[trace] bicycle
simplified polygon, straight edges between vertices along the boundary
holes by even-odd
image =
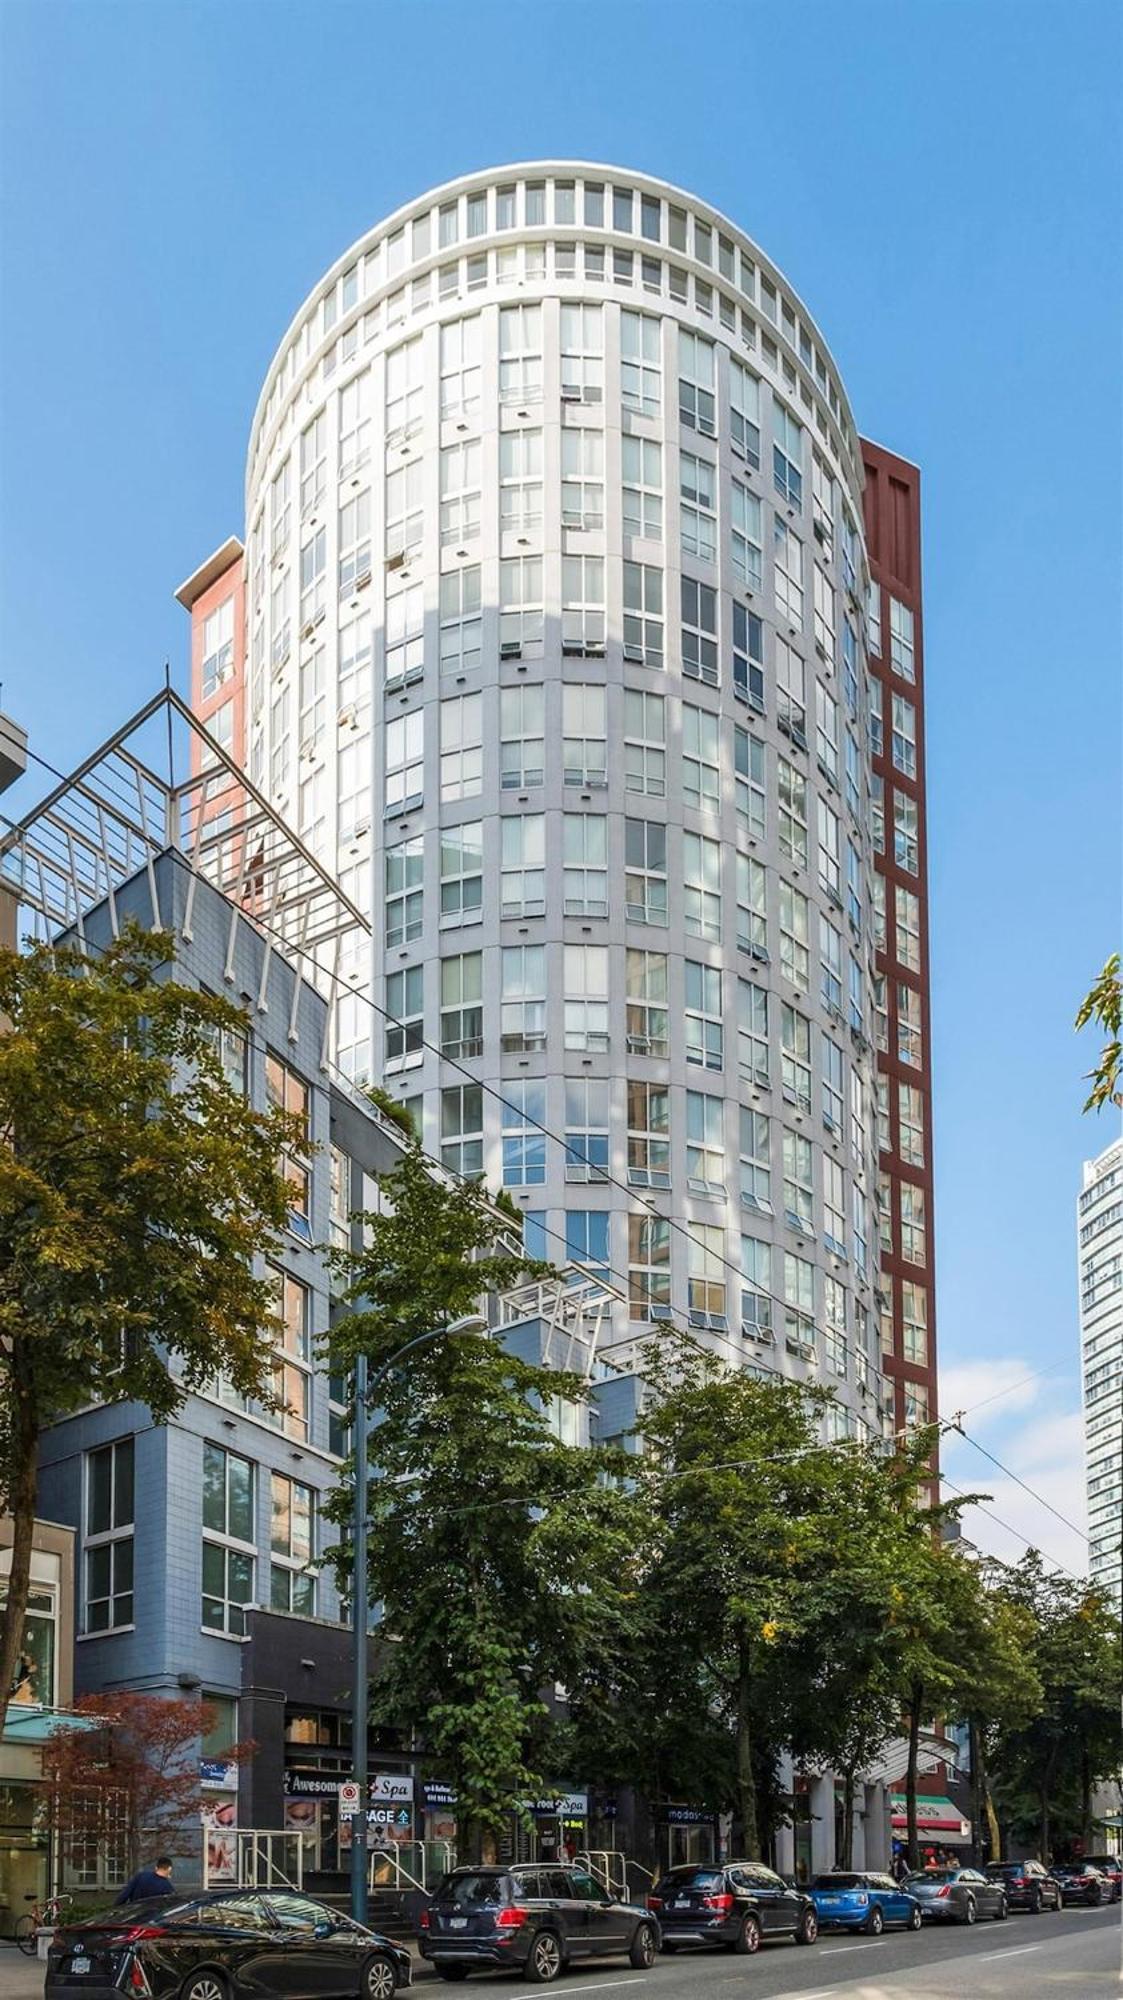
[[[32,1895],[27,1896],[33,1905],[32,1909],[17,1919],[14,1928],[15,1942],[24,1954],[33,1957],[37,1955],[39,1930],[57,1925],[74,1899],[70,1895],[62,1894],[48,1898],[42,1904]]]

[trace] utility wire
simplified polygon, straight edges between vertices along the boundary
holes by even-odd
[[[1087,1543],[1088,1535],[1058,1510],[1017,1474],[1007,1467],[967,1432],[960,1423],[952,1421],[952,1427],[1005,1476],[1011,1479],[1028,1495],[1034,1499],[1060,1522]]]
[[[1028,1549],[1035,1550],[1054,1567],[1081,1585],[1086,1585],[1089,1579],[1077,1575],[1069,1569],[1057,1559],[1047,1555],[1036,1542],[1031,1541],[977,1500],[970,1502],[983,1514],[997,1525],[1020,1541]],[[945,1475],[940,1474],[941,1482],[966,1499],[971,1500],[969,1491],[959,1486]]]

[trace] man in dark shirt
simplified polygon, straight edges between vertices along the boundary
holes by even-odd
[[[140,1869],[124,1887],[115,1901],[115,1907],[127,1903],[171,1896],[174,1892],[174,1886],[171,1879],[172,1863],[169,1857],[160,1857],[155,1862],[154,1866]]]

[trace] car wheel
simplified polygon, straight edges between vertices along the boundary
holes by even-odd
[[[753,1913],[747,1913],[743,1918],[732,1949],[739,1955],[753,1955],[759,1950],[761,1943],[761,1927],[758,1919]]]
[[[1008,1906],[1004,1896],[1000,1900],[995,1912],[995,1921],[1006,1921],[1008,1914]]]
[[[538,1933],[531,1947],[525,1967],[525,1976],[531,1984],[551,1983],[558,1978],[563,1968],[563,1957],[560,1943],[555,1933],[545,1930]]]
[[[807,1910],[804,1915],[795,1933],[795,1943],[802,1945],[811,1945],[816,1942],[818,1935],[818,1922],[816,1913],[812,1910]]]
[[[908,1928],[913,1931],[919,1931],[922,1927],[922,1913],[918,1905],[911,1910],[908,1920]]]
[[[973,1897],[968,1897],[963,1921],[969,1925],[973,1925],[976,1921],[977,1913],[975,1901]]]
[[[393,1961],[382,1953],[367,1961],[364,1976],[364,1992],[367,2000],[392,2000],[397,1988],[397,1969]]]
[[[869,1917],[864,1927],[867,1934],[876,1937],[882,1934],[884,1927],[884,1921],[883,1914],[879,1906],[875,1904],[871,1910]]]
[[[208,1969],[197,1973],[190,1977],[181,1990],[181,2000],[227,2000],[227,1986],[221,1975]]]
[[[647,1923],[642,1923],[636,1928],[629,1951],[629,1963],[634,1969],[648,1970],[654,1965],[657,1955],[657,1939],[653,1927]]]
[[[1043,1903],[1041,1890],[1036,1890],[1032,1898],[1030,1904],[1030,1913],[1036,1915],[1042,1912]]]

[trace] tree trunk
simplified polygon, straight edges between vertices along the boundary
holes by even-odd
[[[910,1688],[908,1754],[906,1785],[907,1838],[909,1866],[914,1870],[919,1867],[920,1859],[917,1825],[917,1783],[921,1706],[924,1696],[923,1682],[915,1681]]]
[[[737,1782],[745,1859],[761,1860],[755,1782],[752,1755],[750,1651],[747,1637],[740,1642],[738,1662],[736,1742]]]
[[[843,1870],[850,1871],[853,1866],[853,1836],[855,1781],[855,1774],[853,1768],[846,1768],[843,1773],[843,1818],[841,1851],[837,1865]]]
[[[1092,1812],[1092,1784],[1090,1758],[1086,1747],[1081,1754],[1081,1832],[1084,1853],[1088,1852],[1093,1843]]]
[[[972,1832],[971,1855],[972,1865],[978,1867],[982,1865],[980,1813],[981,1814],[980,1735],[976,1720],[972,1715],[969,1721],[969,1752],[971,1764],[972,1810]]]
[[[1047,1783],[1043,1780],[1040,1787],[1039,1810],[1039,1855],[1044,1865],[1048,1866],[1050,1857],[1049,1852],[1050,1825],[1049,1814],[1049,1796]]]
[[[11,1419],[11,1447],[13,1463],[10,1497],[12,1525],[12,1558],[5,1605],[0,1624],[0,1735],[4,1727],[7,1703],[16,1683],[25,1627],[37,1496],[37,1460],[38,1438],[34,1396],[18,1335],[13,1343],[11,1359],[12,1406]],[[36,1690],[40,1701],[51,1702],[51,1689]]]
[[[976,1726],[974,1731],[973,1748],[973,1771],[977,1768],[978,1773],[975,1810],[986,1826],[986,1861],[995,1862],[1002,1860],[1000,1832],[991,1794],[982,1731]]]

